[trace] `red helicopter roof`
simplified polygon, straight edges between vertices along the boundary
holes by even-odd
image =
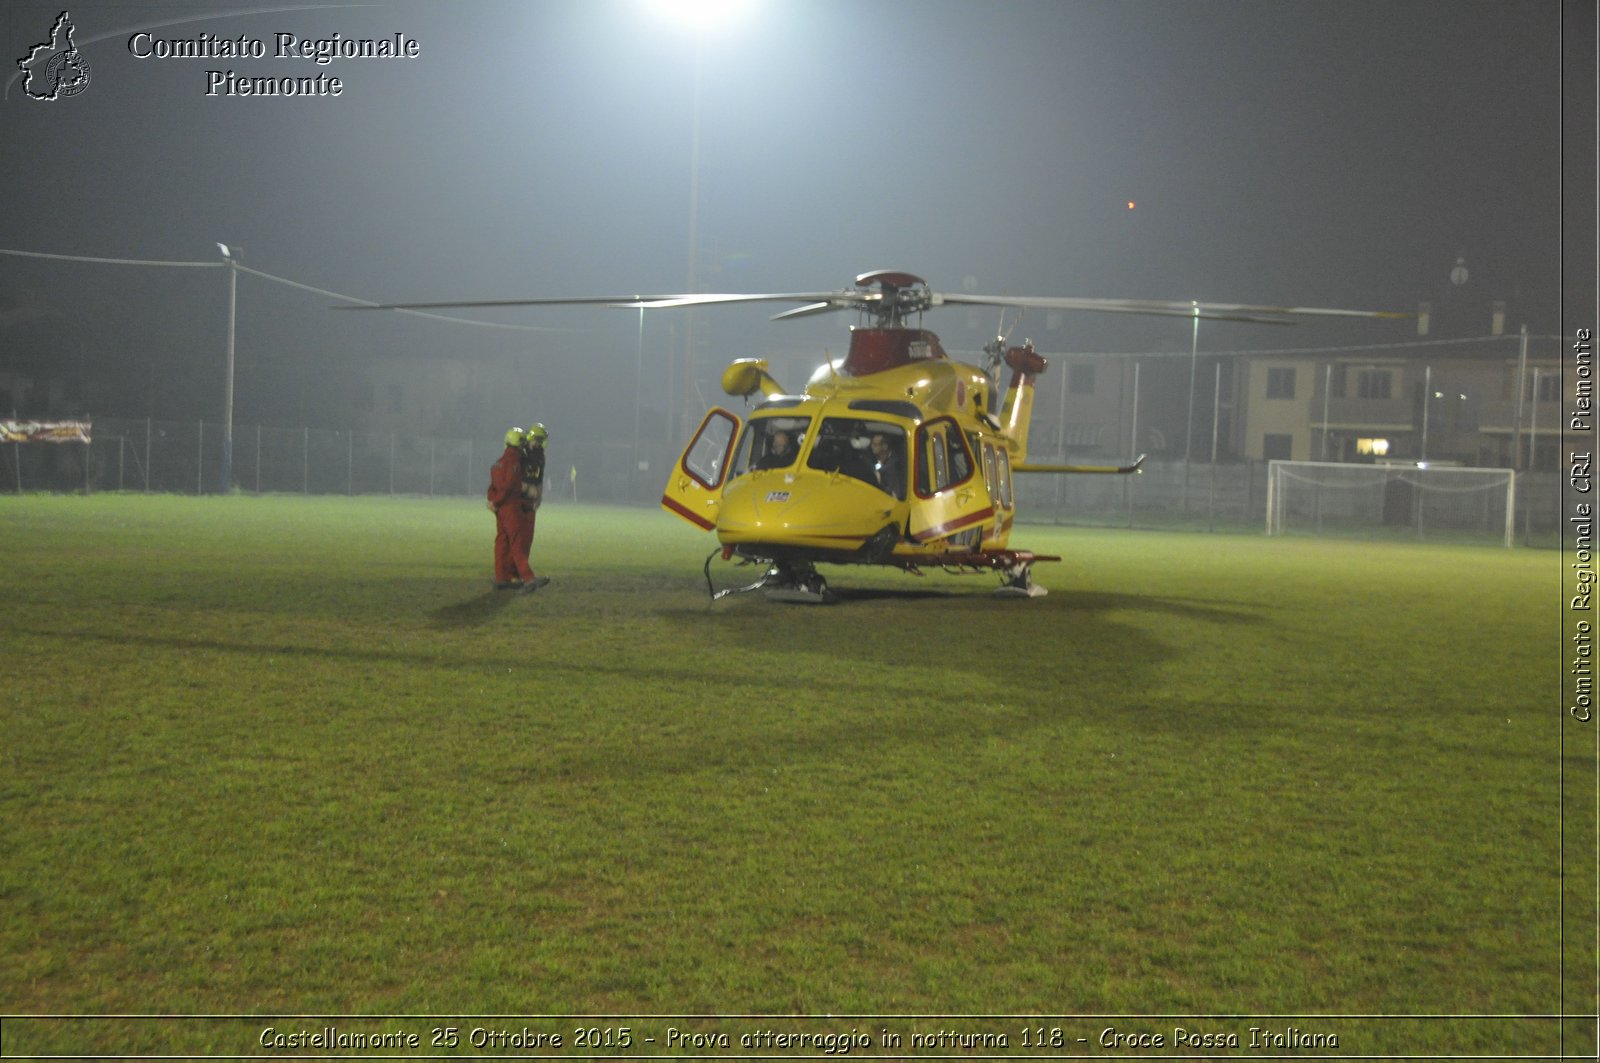
[[[879,270],[858,275],[855,280],[856,286],[862,288],[871,287],[878,284],[883,284],[893,288],[925,287],[928,283],[923,279],[907,272],[891,270]]]
[[[948,358],[934,332],[920,329],[859,327],[852,330],[848,355],[839,368],[844,375],[860,377],[899,367],[913,362]]]

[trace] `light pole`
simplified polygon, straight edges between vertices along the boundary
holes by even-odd
[[[218,242],[218,247],[228,268],[229,279],[228,327],[225,378],[224,418],[224,431],[220,479],[220,491],[225,494],[231,492],[232,482],[231,476],[235,369],[236,297],[238,264],[235,255],[240,249],[236,247],[230,250],[228,245]]]
[[[1192,302],[1191,373],[1189,387],[1184,473],[1183,511],[1186,515],[1189,511],[1189,493],[1193,436],[1195,392],[1197,381],[1197,361],[1199,313],[1197,300]]]
[[[703,55],[703,33],[697,33],[695,38],[692,83],[691,130],[689,186],[687,290],[694,293],[698,287],[698,217]],[[679,438],[686,439],[694,426],[694,411],[692,402],[696,337],[693,307],[686,311],[684,322],[685,352],[681,413],[683,424]]]
[[[691,126],[690,132],[687,290],[694,293],[699,287],[699,215],[703,85],[706,46],[712,32],[732,22],[748,4],[748,0],[653,0],[651,5],[663,16],[684,26],[692,37]],[[696,310],[687,308],[683,317],[684,340],[682,380],[676,389],[669,383],[667,427],[670,434],[675,416],[683,418],[680,438],[686,438],[696,425],[699,412],[694,404],[695,384],[694,376],[697,336]]]

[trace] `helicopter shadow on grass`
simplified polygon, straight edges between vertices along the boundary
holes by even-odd
[[[1007,600],[1002,596],[966,588],[911,588],[862,587],[832,590],[833,598],[827,605],[839,606],[880,601],[943,601],[972,603],[974,609],[1037,608],[1048,612],[1060,609],[1064,598],[1068,612],[1094,613],[1120,609],[1138,612],[1160,612],[1172,616],[1215,622],[1247,624],[1257,622],[1258,617],[1244,607],[1231,607],[1204,600],[1098,592],[1055,591],[1041,600]],[[769,603],[775,606],[786,603]]]
[[[1018,660],[1044,662],[1055,668],[1124,668],[1130,682],[1138,683],[1145,666],[1178,658],[1187,653],[1195,640],[1163,637],[1163,627],[1206,630],[1260,625],[1265,620],[1247,604],[1128,593],[1060,591],[1036,600],[1007,600],[961,588],[907,588],[839,588],[828,605],[769,602],[753,596],[696,610],[667,610],[664,616],[722,632],[717,640],[745,652],[783,654],[807,650],[823,652],[839,660],[901,668],[913,657],[934,665],[961,664],[1001,682],[1015,680]],[[1140,668],[1127,669],[1128,662],[1139,662]]]
[[[1187,669],[1167,667],[1232,636],[1242,626],[1265,623],[1247,604],[1102,592],[1062,592],[1030,601],[1001,601],[982,593],[931,587],[902,590],[864,589],[842,594],[831,608],[745,599],[697,609],[666,609],[655,614],[700,635],[699,650],[709,660],[739,659],[743,678],[731,680],[724,669],[716,680],[752,706],[731,733],[697,732],[695,759],[638,746],[628,758],[604,757],[572,767],[613,776],[642,776],[686,770],[684,764],[737,763],[745,767],[783,765],[854,750],[920,745],[931,749],[1083,724],[1101,733],[1122,728],[1200,736],[1252,725],[1255,716],[1191,711],[1192,696],[1172,686],[1186,682]],[[799,703],[810,722],[797,729],[789,717]],[[678,711],[669,701],[662,712]]]

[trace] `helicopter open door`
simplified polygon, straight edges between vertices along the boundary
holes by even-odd
[[[714,407],[707,415],[676,464],[661,500],[662,507],[706,530],[715,529],[722,487],[728,473],[730,459],[741,423],[740,418],[724,409]]]
[[[914,497],[908,529],[911,538],[921,543],[946,538],[953,547],[974,547],[979,543],[982,525],[995,519],[995,510],[963,435],[955,421],[945,416],[918,427],[915,444]]]

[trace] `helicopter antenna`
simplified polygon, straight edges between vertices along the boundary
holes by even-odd
[[[1016,318],[1009,329],[1005,329],[1003,333],[1003,337],[1005,341],[1009,341],[1010,336],[1023,319],[1026,312],[1025,308],[1018,307]],[[1004,308],[1002,308],[1001,315],[1001,320],[1002,326],[1004,321]]]
[[[983,368],[994,386],[998,387],[999,381],[998,371],[1010,336],[1023,316],[1023,312],[1019,309],[1017,317],[1010,328],[1005,327],[1005,309],[1001,308],[995,339],[983,347],[985,355]]]
[[[983,349],[985,357],[982,368],[992,385],[998,386],[998,367],[1001,363],[1004,351],[1004,337],[998,334],[994,339],[987,343]]]

